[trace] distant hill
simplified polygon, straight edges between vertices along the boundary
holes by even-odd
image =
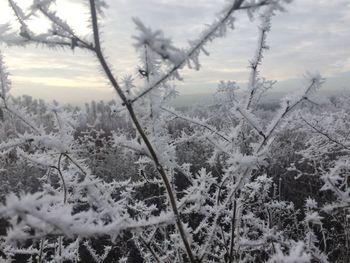
[[[345,93],[350,95],[350,72],[345,72],[337,74],[333,77],[326,78],[326,80],[316,97],[318,101],[323,101],[328,98],[332,96],[337,96]],[[262,103],[276,103],[287,94],[302,88],[305,84],[302,79],[291,79],[283,81],[277,82],[273,90],[269,91],[266,96],[262,98]],[[188,94],[179,95],[176,99],[171,102],[171,106],[176,107],[183,107],[192,106],[197,104],[204,105],[210,105],[214,104],[213,96],[214,92],[212,93]],[[244,84],[240,85],[244,88]]]

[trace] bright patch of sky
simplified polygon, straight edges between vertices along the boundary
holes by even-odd
[[[319,71],[324,76],[332,79],[336,78],[341,87],[327,87],[336,89],[346,87],[350,88],[350,0],[294,0],[287,8],[287,12],[279,14],[273,18],[271,31],[267,41],[271,50],[265,53],[261,74],[268,79],[280,81],[279,89],[291,89],[290,85],[283,84],[302,77],[305,71]],[[108,0],[109,7],[101,23],[102,29],[103,47],[116,76],[121,77],[131,74],[135,75],[140,64],[132,44],[132,35],[136,33],[131,17],[138,17],[147,25],[155,29],[162,29],[166,35],[171,37],[176,46],[187,47],[187,40],[194,39],[214,17],[226,0],[195,0]],[[29,94],[36,97],[67,102],[79,102],[91,100],[112,99],[115,95],[103,75],[95,58],[86,51],[54,50],[34,46],[23,48],[1,46],[12,77],[14,95]],[[198,71],[185,69],[181,71],[185,82],[175,82],[181,94],[193,94],[214,92],[220,80],[233,80],[243,84],[248,77],[248,62],[254,53],[257,34],[257,23],[250,21],[245,12],[241,12],[237,15],[236,30],[228,32],[226,38],[216,40],[208,46],[209,57],[201,56],[202,69]],[[70,23],[79,35],[89,34],[88,9],[84,0],[56,0],[57,13]],[[4,23],[10,20],[16,23],[5,0],[0,5],[1,14],[0,23]],[[41,18],[31,22],[37,31],[44,31],[49,27]],[[16,1],[24,7],[28,7],[30,0]]]

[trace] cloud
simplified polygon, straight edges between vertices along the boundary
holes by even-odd
[[[272,22],[272,30],[268,37],[268,43],[272,50],[265,53],[261,74],[270,79],[283,80],[299,78],[307,70],[318,70],[326,76],[332,76],[344,71],[350,71],[350,45],[350,0],[294,0],[287,8],[288,12],[276,14]],[[136,68],[140,63],[132,45],[133,41],[131,37],[136,33],[131,17],[139,17],[147,25],[155,29],[163,29],[166,36],[171,36],[176,46],[187,47],[189,38],[194,40],[207,24],[211,22],[226,0],[200,0],[196,1],[180,0],[108,0],[109,7],[102,22],[102,36],[104,50],[117,78],[129,74],[135,74]],[[37,84],[50,86],[54,91],[54,86],[78,88],[89,84],[93,87],[105,86],[104,77],[93,54],[87,52],[55,51],[30,47],[22,50],[10,48],[5,50],[8,65],[13,74],[21,78],[33,78]],[[248,62],[254,53],[257,34],[257,21],[250,22],[245,12],[237,14],[236,30],[228,32],[227,37],[208,44],[209,57],[202,57],[201,62],[203,66],[201,71],[183,70],[185,82],[178,84],[184,92],[193,93],[199,91],[215,89],[217,81],[226,79],[244,82],[248,77]],[[77,33],[83,35],[88,34],[88,10],[83,11],[86,6],[79,0],[57,0],[58,13],[70,22]],[[4,7],[0,21],[3,22],[11,16],[8,7]],[[21,88],[22,82],[18,82],[18,89],[28,94],[28,89]],[[54,80],[61,85],[53,85]],[[25,4],[29,0],[23,0]]]

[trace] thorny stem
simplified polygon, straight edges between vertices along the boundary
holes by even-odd
[[[95,46],[94,47],[95,53],[107,77],[115,90],[123,102],[126,107],[135,126],[138,132],[142,138],[146,146],[149,151],[157,170],[161,177],[165,186],[174,215],[177,227],[188,257],[191,263],[195,263],[195,259],[192,253],[190,245],[188,241],[181,221],[177,206],[175,197],[168,178],[166,174],[165,170],[161,164],[155,151],[152,145],[140,124],[132,106],[132,104],[127,98],[114,77],[105,59],[101,49],[99,32],[98,21],[95,4],[95,0],[89,0],[92,23],[92,26]]]
[[[247,88],[251,89],[250,95],[249,98],[247,105],[247,110],[250,108],[253,98],[257,90],[257,87],[255,87],[257,82],[258,73],[257,69],[261,61],[263,54],[263,50],[267,47],[264,47],[264,43],[268,29],[261,29],[260,36],[259,40],[256,60],[251,63],[251,70],[249,83],[249,87]]]
[[[256,51],[256,55],[250,63],[250,67],[251,69],[249,78],[248,87],[250,89],[250,93],[246,108],[248,111],[250,107],[256,93],[259,88],[259,87],[256,86],[258,81],[258,68],[263,58],[263,51],[268,49],[268,46],[265,45],[267,34],[270,30],[270,21],[273,14],[273,8],[269,8],[266,13],[262,15],[262,24],[260,28],[259,29],[259,33],[258,46]],[[267,0],[260,3],[264,5],[268,4]]]

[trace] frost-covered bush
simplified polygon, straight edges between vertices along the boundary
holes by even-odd
[[[147,262],[309,262],[313,259],[327,261],[326,246],[321,247],[319,233],[324,233],[323,218],[315,201],[308,199],[302,211],[291,202],[282,199],[278,187],[267,173],[278,137],[293,123],[300,123],[301,119],[318,133],[313,144],[300,154],[309,160],[316,158],[319,148],[312,148],[324,139],[328,139],[327,150],[347,146],[346,142],[336,140],[313,124],[311,114],[297,119],[296,111],[303,103],[305,112],[323,81],[319,73],[305,74],[306,84],[299,91],[284,98],[278,110],[267,120],[262,120],[258,106],[261,96],[275,84],[260,76],[258,68],[262,62],[263,54],[268,48],[266,41],[273,15],[283,9],[288,0],[229,0],[214,21],[186,48],[175,47],[163,31],[150,29],[138,19],[134,19],[138,34],[134,36],[136,49],[142,62],[138,77],[129,76],[118,81],[105,57],[101,46],[99,21],[106,2],[99,0],[86,1],[90,16],[91,35],[81,36],[53,11],[52,0],[35,0],[29,11],[25,12],[12,0],[8,0],[19,25],[18,30],[12,30],[8,24],[0,27],[0,40],[11,45],[39,44],[45,46],[87,50],[97,59],[105,76],[116,92],[120,103],[86,105],[86,111],[42,103],[34,108],[33,103],[22,103],[9,95],[11,84],[2,57],[0,61],[2,130],[0,149],[2,153],[0,163],[6,163],[0,173],[8,175],[14,172],[11,159],[36,180],[37,188],[12,187],[0,207],[0,215],[9,225],[0,238],[1,260],[8,263],[20,255],[26,255],[27,262],[73,262],[86,260],[87,255],[96,262],[128,262],[134,257]],[[180,70],[185,67],[200,70],[200,56],[207,53],[205,46],[219,37],[224,37],[234,26],[234,14],[243,10],[260,20],[257,50],[249,64],[250,71],[247,90],[238,94],[239,85],[232,81],[220,81],[216,95],[216,108],[208,110],[206,117],[186,114],[169,107],[168,102],[177,94],[173,82],[181,78]],[[323,170],[324,190],[332,190],[336,197],[324,210],[341,209],[348,212],[349,194],[346,159],[339,155],[332,165]],[[28,19],[34,19],[37,14],[45,17],[52,27],[46,33],[36,34],[28,25]],[[339,118],[337,123],[343,130],[346,125]],[[137,77],[142,79],[140,86],[133,79]],[[17,171],[15,177],[24,182]]]

